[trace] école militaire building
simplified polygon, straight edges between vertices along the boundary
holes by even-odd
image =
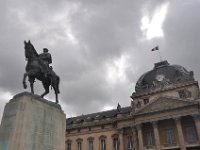
[[[118,104],[117,108],[112,110],[83,115],[71,118],[67,118],[66,123],[66,150],[200,150],[200,99],[198,82],[194,78],[193,72],[187,70],[183,67],[179,65],[171,65],[166,61],[162,61],[155,64],[153,69],[143,74],[138,80],[135,87],[135,91],[131,95],[131,105],[126,107],[122,107]]]

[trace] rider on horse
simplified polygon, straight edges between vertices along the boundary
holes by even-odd
[[[44,75],[46,78],[49,73],[50,75],[50,71],[49,64],[53,63],[52,62],[52,58],[50,53],[49,53],[47,48],[44,48],[43,51],[44,52],[39,55],[40,60],[42,60],[41,64],[42,68],[43,73],[44,71]]]
[[[29,79],[31,89],[31,93],[34,94],[34,85],[35,79],[37,79],[42,82],[45,92],[40,96],[43,97],[49,93],[49,86],[51,86],[54,90],[56,98],[56,103],[58,103],[58,94],[60,93],[59,89],[59,85],[60,79],[58,75],[54,72],[52,67],[48,65],[52,63],[51,53],[48,53],[48,49],[46,48],[43,49],[43,53],[39,55],[38,54],[31,42],[29,40],[28,42],[24,41],[25,47],[24,45],[25,51],[25,56],[27,60],[28,61],[25,69],[26,71],[24,74],[23,80],[23,84],[24,88],[27,88],[26,81],[27,76]]]

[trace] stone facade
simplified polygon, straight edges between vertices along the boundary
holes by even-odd
[[[172,66],[165,62],[156,63],[154,69],[148,72],[138,80],[136,92],[133,92],[131,96],[132,100],[130,106],[122,108],[118,106],[117,109],[102,112],[79,116],[67,119],[66,138],[65,142],[66,144],[66,150],[200,150],[200,102],[198,82],[194,80],[192,72],[189,72],[182,67],[174,65]],[[148,85],[154,83],[156,79],[156,83],[153,87]],[[144,85],[150,88],[143,88]]]

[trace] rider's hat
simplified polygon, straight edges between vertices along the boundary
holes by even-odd
[[[48,49],[47,48],[43,48],[43,52],[48,52]]]

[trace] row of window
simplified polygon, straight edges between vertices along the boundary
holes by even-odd
[[[192,144],[198,141],[197,136],[194,126],[188,126],[184,128],[185,132],[184,132],[185,134],[185,138],[187,139],[185,139],[187,143]],[[165,145],[167,146],[172,145],[176,145],[177,141],[176,143],[175,129],[173,128],[166,128],[165,131]],[[145,145],[148,147],[154,146],[155,144],[154,136],[153,131],[149,130],[148,132],[147,130],[144,134]]]
[[[99,139],[100,146],[100,150],[107,150],[106,141],[106,136],[101,136]],[[113,136],[113,150],[119,150],[120,142],[118,136]],[[132,150],[133,144],[132,136],[127,136],[127,146],[128,150]],[[88,150],[94,150],[94,138],[89,138],[88,141]],[[76,140],[77,146],[77,150],[82,150],[82,144],[83,140],[82,139],[78,139]],[[68,140],[66,144],[66,150],[72,150],[72,141]]]
[[[164,142],[163,140],[165,146],[176,145],[177,143],[175,131],[175,128],[170,127],[165,129],[165,134],[164,132],[165,137]],[[198,141],[196,131],[194,126],[186,126],[184,129],[185,139],[187,143],[192,144]],[[146,147],[151,147],[155,146],[155,140],[153,130],[149,130],[144,132],[144,143]],[[102,136],[99,138],[100,150],[107,150],[106,141],[106,136]],[[119,150],[120,142],[118,137],[117,135],[112,137],[113,141],[113,150]],[[132,136],[127,136],[127,146],[127,150],[132,150],[133,146],[133,140]],[[88,138],[88,150],[94,150],[94,138],[90,138],[92,137]],[[77,139],[76,142],[77,146],[77,150],[82,150],[82,144],[83,140],[81,139]],[[68,140],[66,144],[66,150],[72,150],[72,141]]]

